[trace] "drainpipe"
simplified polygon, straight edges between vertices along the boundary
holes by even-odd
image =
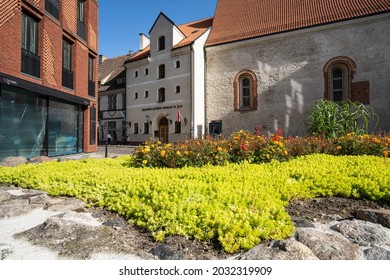
[[[193,139],[194,137],[194,114],[195,110],[193,107],[195,102],[194,101],[194,96],[195,92],[194,87],[194,72],[195,74],[194,67],[195,69],[194,60],[194,51],[192,43],[191,46],[191,51],[190,64],[191,64],[190,71],[190,86],[191,90],[190,109],[190,114],[191,118],[190,125],[190,138]]]

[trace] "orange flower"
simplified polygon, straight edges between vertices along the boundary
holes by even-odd
[[[384,157],[388,157],[389,153],[386,149],[384,152],[383,150],[383,153]]]

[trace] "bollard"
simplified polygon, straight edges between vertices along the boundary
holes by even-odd
[[[109,157],[108,156],[108,142],[106,139],[105,144],[105,158]]]

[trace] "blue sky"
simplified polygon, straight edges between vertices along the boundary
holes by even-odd
[[[217,0],[117,0],[99,0],[99,54],[103,54],[109,58],[125,54],[131,50],[136,52],[139,47],[139,33],[144,33],[148,35],[149,31],[160,12],[162,12],[178,25],[196,20],[214,16]]]

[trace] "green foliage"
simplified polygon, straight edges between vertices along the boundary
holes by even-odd
[[[370,120],[373,120],[376,116],[372,108],[371,110],[363,104],[349,101],[345,101],[338,103],[326,100],[319,100],[308,114],[305,121],[305,124],[310,134],[318,136],[322,135],[328,138],[336,137],[350,133],[363,134],[367,133]]]
[[[284,162],[272,161],[266,164],[227,164],[223,167],[207,165],[200,168],[186,167],[179,169],[155,168],[128,168],[128,161],[137,159],[126,156],[113,159],[89,159],[78,161],[50,162],[37,165],[29,164],[13,168],[0,166],[0,182],[47,191],[50,195],[64,195],[77,197],[91,205],[103,207],[121,214],[135,224],[151,231],[157,241],[168,235],[181,235],[200,240],[209,240],[219,242],[228,253],[251,248],[263,240],[285,238],[292,234],[294,227],[284,207],[292,199],[307,198],[321,196],[341,196],[390,201],[390,165],[386,158],[367,156],[348,156],[336,157],[328,155],[311,155]]]

